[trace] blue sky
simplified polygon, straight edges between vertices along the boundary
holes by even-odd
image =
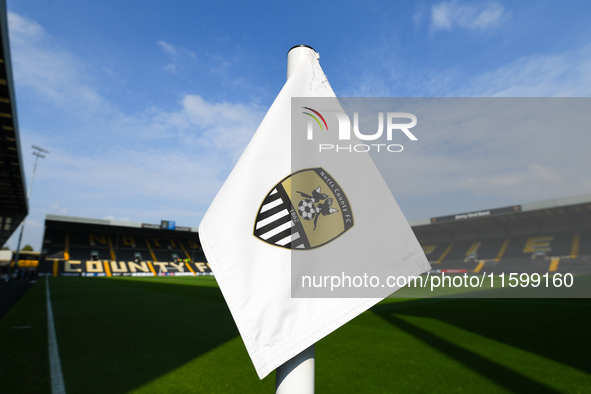
[[[153,223],[174,219],[178,225],[197,227],[206,209],[285,81],[287,49],[297,44],[311,44],[320,54],[320,62],[337,96],[432,97],[463,96],[582,97],[591,96],[591,3],[586,1],[493,1],[299,2],[284,6],[283,2],[103,1],[97,2],[8,0],[9,26],[21,141],[28,183],[33,169],[32,143],[52,151],[38,166],[23,240],[39,250],[46,213]],[[513,166],[480,165],[477,156],[458,164],[453,150],[439,153],[432,161],[409,169],[405,191],[394,194],[409,220],[591,192],[588,171],[591,161],[580,149],[591,144],[588,134],[569,136],[570,143],[556,147],[552,132],[543,129],[530,150],[515,149]],[[542,159],[539,152],[551,152],[557,159]],[[413,187],[412,178],[420,177],[421,187]],[[529,143],[518,138],[506,146]],[[15,248],[16,235],[8,243]],[[428,144],[431,136],[419,137]],[[492,179],[490,183],[475,180]]]

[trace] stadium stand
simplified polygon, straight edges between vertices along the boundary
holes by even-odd
[[[591,273],[591,194],[582,196],[419,220],[410,223],[435,272],[466,273],[474,274],[510,272],[523,273],[567,272],[576,273]],[[212,274],[200,246],[196,229],[184,228],[168,229],[158,225],[47,215],[43,243],[43,255],[40,270],[41,274],[89,276],[150,275],[179,275]]]
[[[580,255],[591,255],[591,230],[584,230],[586,231],[581,231],[580,234],[579,240],[577,243],[578,251]]]
[[[47,215],[43,240],[43,257],[39,270],[42,274],[73,276],[134,276],[157,275],[198,275],[211,273],[200,246],[196,229],[177,227],[173,230],[157,225],[51,215]]]
[[[10,51],[9,45],[6,6],[5,2],[0,2],[0,125],[0,246],[3,246],[24,219],[28,213],[28,204],[25,189],[25,179],[24,175],[15,100]]]
[[[484,269],[488,272],[554,272],[591,273],[591,195],[579,196],[520,205],[432,218],[411,222],[411,226],[423,248],[435,271],[444,271],[478,273]]]
[[[0,247],[3,247],[28,214],[29,210],[26,192],[26,188],[17,114],[15,102],[15,96],[9,40],[6,1],[0,1]],[[24,253],[19,259],[12,258],[12,251],[1,251],[10,253],[11,258],[5,262],[0,256],[0,317],[29,289],[36,277],[37,260],[32,259]]]

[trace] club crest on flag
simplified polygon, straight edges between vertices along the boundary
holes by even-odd
[[[254,236],[269,244],[289,249],[306,250],[317,248],[332,241],[354,226],[352,208],[343,190],[334,178],[325,170],[321,167],[300,170],[286,177],[274,186],[264,199],[256,217],[254,227]]]

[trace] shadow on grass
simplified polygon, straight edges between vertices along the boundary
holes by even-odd
[[[238,336],[238,332],[218,287],[182,286],[167,281],[147,282],[139,280],[117,280],[97,278],[58,278],[50,279],[51,292],[60,353],[67,391],[72,393],[81,392],[114,393],[130,391],[172,371]],[[205,377],[208,371],[196,371]]]
[[[45,288],[44,281],[38,281],[0,320],[0,393],[39,393],[50,392],[51,388],[49,378],[47,324]]]
[[[578,369],[587,373],[591,373],[591,362],[588,356],[587,346],[591,319],[591,300],[583,299],[540,300],[522,299],[423,299],[379,304],[371,310],[394,326],[404,331],[469,368],[513,391],[526,392],[553,392],[553,390],[518,373],[405,321],[396,316],[403,315],[436,319],[445,323],[493,340],[555,361]]]

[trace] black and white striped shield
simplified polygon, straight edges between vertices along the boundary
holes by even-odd
[[[343,190],[334,178],[322,168],[311,168],[298,171],[285,178],[272,188],[263,201],[256,217],[254,227],[254,236],[267,243],[272,245],[289,249],[302,250],[307,250],[319,247],[328,243],[340,236],[354,225],[353,214],[349,201]]]

